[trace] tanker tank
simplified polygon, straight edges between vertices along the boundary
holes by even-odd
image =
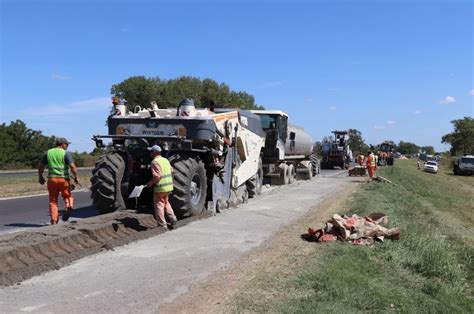
[[[305,132],[303,128],[292,124],[288,124],[288,135],[287,140],[285,146],[285,154],[288,156],[302,155],[306,157],[310,156],[313,152],[313,148],[314,144],[312,139],[310,135]]]

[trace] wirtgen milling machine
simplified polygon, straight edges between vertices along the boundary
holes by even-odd
[[[98,147],[102,147],[104,138],[111,139],[113,149],[98,160],[93,171],[91,194],[95,207],[102,213],[134,207],[136,202],[130,202],[126,199],[135,186],[144,185],[151,177],[150,165],[151,158],[147,147],[157,144],[163,148],[163,156],[168,158],[173,168],[174,189],[169,200],[178,218],[200,213],[207,207],[211,211],[216,211],[245,201],[250,197],[261,193],[263,178],[261,152],[266,140],[259,117],[249,111],[217,109],[213,111],[206,109],[196,109],[192,100],[188,99],[183,101],[179,107],[174,109],[160,109],[154,104],[151,109],[136,108],[135,113],[129,113],[123,103],[119,102],[114,103],[113,112],[107,120],[109,130],[108,135],[95,135],[93,139]],[[152,200],[152,189],[147,189],[138,200],[138,204],[149,204]]]

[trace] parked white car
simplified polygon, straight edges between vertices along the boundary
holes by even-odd
[[[424,171],[433,173],[437,173],[438,171],[438,163],[435,161],[427,161],[424,165]]]

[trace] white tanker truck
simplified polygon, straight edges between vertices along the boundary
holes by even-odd
[[[291,184],[297,179],[310,179],[320,173],[320,162],[313,151],[313,142],[311,136],[305,132],[303,128],[288,123],[288,115],[282,111],[276,110],[252,110],[251,112],[259,116],[261,121],[263,131],[266,133],[265,147],[262,152],[263,170],[263,175],[271,178],[271,183],[278,185]]]

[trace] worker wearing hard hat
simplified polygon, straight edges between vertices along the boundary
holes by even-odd
[[[172,168],[168,160],[161,155],[162,150],[160,146],[156,145],[148,148],[153,159],[151,164],[152,176],[151,180],[145,185],[148,187],[153,187],[154,191],[154,202],[155,218],[159,227],[166,229],[168,229],[165,217],[165,212],[170,222],[170,229],[174,229],[176,227],[177,219],[169,202],[169,195],[172,190],[173,192]]]
[[[372,179],[374,178],[377,167],[375,156],[370,149],[368,152],[367,164],[367,168],[370,179]]]
[[[73,209],[74,201],[73,196],[71,191],[70,174],[71,173],[75,184],[79,184],[77,170],[71,154],[66,151],[70,143],[64,138],[57,138],[55,143],[56,147],[48,150],[39,163],[38,169],[39,183],[42,185],[46,183],[43,173],[46,166],[48,169],[48,178],[47,185],[49,196],[49,209],[51,221],[51,224],[57,224],[59,219],[58,206],[58,199],[60,193],[66,205],[66,210],[62,216],[62,221],[67,221]]]

